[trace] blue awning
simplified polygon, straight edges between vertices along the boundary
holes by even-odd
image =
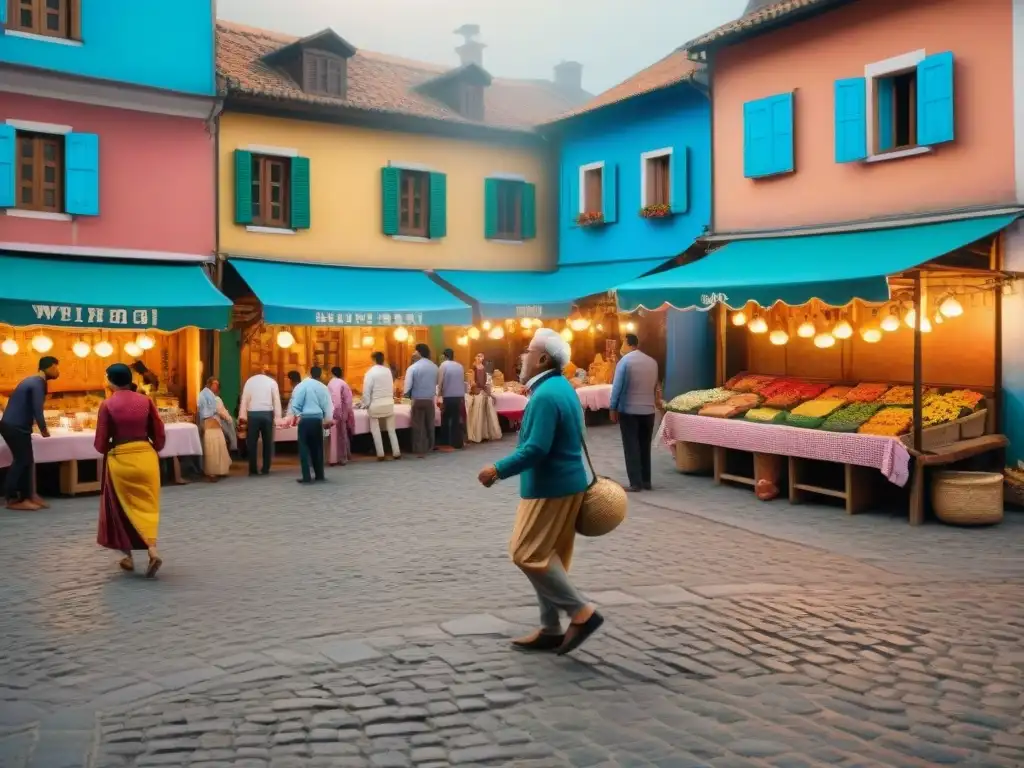
[[[289,263],[232,258],[229,262],[263,305],[264,322],[278,325],[341,326],[435,325],[468,325],[472,323],[472,308],[435,283],[423,271]]]
[[[666,304],[679,309],[708,308],[720,302],[736,310],[751,301],[765,307],[780,303],[799,306],[815,298],[831,306],[843,306],[855,298],[870,302],[882,302],[890,298],[887,276],[913,268],[1002,230],[1019,216],[1000,215],[921,225],[843,233],[733,241],[693,263],[617,286],[619,310],[656,309]]]
[[[571,313],[573,303],[580,298],[610,290],[620,283],[637,278],[664,264],[669,259],[657,259],[626,262],[588,264],[563,266],[552,272],[502,271],[439,271],[436,276],[479,303],[482,319],[525,317],[545,319],[563,317]]]
[[[189,327],[216,330],[226,329],[230,321],[232,303],[216,289],[201,265],[129,260],[109,260],[2,254],[0,258],[0,323],[23,327],[36,325],[63,328],[87,328],[132,330],[153,329],[170,332]]]

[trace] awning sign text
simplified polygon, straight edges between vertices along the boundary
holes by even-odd
[[[78,305],[67,305],[33,304],[32,308],[36,319],[42,323],[56,325],[69,324],[102,327],[119,326],[137,328],[157,327],[158,323],[158,309],[138,309],[107,307],[94,307]]]
[[[383,326],[414,325],[419,326],[423,325],[423,312],[340,312],[317,311],[315,315],[315,324],[331,326]]]

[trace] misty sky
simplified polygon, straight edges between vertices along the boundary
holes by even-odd
[[[451,32],[466,22],[481,26],[480,40],[489,46],[484,52],[484,67],[496,76],[550,79],[553,66],[563,59],[580,61],[584,66],[584,88],[595,93],[607,89],[671,52],[684,42],[741,14],[747,0],[217,0],[218,17],[302,36],[329,26],[356,47],[425,61],[455,65],[459,62],[454,49],[462,39]]]

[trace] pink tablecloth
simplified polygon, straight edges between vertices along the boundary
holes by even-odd
[[[602,384],[600,385],[590,385],[577,388],[576,392],[584,409],[593,411],[609,409],[612,385],[608,384]]]
[[[396,429],[408,429],[411,423],[411,405],[405,404],[395,404],[395,415]],[[369,424],[369,416],[366,410],[356,409],[355,414],[355,429],[354,434],[366,434],[370,433]],[[283,427],[279,424],[275,430],[275,442],[297,442],[297,427]],[[440,410],[435,407],[435,425],[440,426]]]
[[[528,400],[526,396],[510,392],[494,392],[496,410],[500,415],[509,414],[521,414],[525,410]]]
[[[95,433],[90,431],[77,433],[57,428],[51,430],[49,439],[33,434],[33,450],[36,463],[52,463],[76,460],[94,460],[100,457],[93,447]],[[166,445],[160,456],[164,458],[186,455],[202,455],[202,445],[197,426],[187,423],[165,425]],[[13,458],[5,443],[0,438],[0,469],[11,465]]]
[[[690,442],[747,451],[789,456],[876,468],[891,482],[902,487],[909,479],[909,452],[898,439],[880,436],[831,432],[766,424],[758,424],[746,421],[670,413],[665,414],[659,435],[664,445],[670,448],[677,442]]]

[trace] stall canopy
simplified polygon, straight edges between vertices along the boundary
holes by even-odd
[[[999,231],[1016,219],[1016,215],[1001,215],[894,228],[831,234],[781,237],[735,241],[690,264],[619,285],[616,290],[619,310],[656,309],[667,304],[678,309],[706,309],[720,302],[736,310],[751,301],[766,307],[779,302],[798,306],[816,298],[828,305],[843,306],[855,298],[873,303],[889,300],[888,275],[911,269]]]
[[[263,305],[263,315],[265,323],[281,325],[332,326],[444,325],[468,325],[472,323],[472,309],[433,281],[422,271],[288,263],[232,258],[229,262]]]
[[[571,313],[574,300],[610,290],[620,283],[637,278],[664,264],[668,259],[656,259],[627,262],[601,263],[565,266],[551,272],[504,271],[496,272],[470,271],[438,271],[437,276],[457,290],[479,302],[481,317],[488,319],[527,317],[544,319],[562,317]]]
[[[222,330],[229,326],[232,303],[216,289],[201,265],[131,261],[127,260],[67,259],[8,254],[0,254],[0,323],[16,326],[38,325],[61,328],[148,329],[174,331],[187,327]]]

